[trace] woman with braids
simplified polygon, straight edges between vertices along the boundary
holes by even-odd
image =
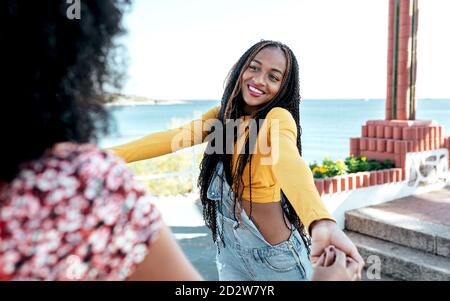
[[[312,270],[310,257],[313,263],[321,263],[320,257],[328,245],[334,245],[348,256],[347,260],[354,263],[355,278],[359,278],[364,263],[353,244],[337,226],[333,217],[326,210],[315,187],[311,171],[301,157],[299,106],[300,100],[298,63],[293,53],[286,45],[272,41],[260,41],[246,51],[230,71],[220,106],[210,110],[199,119],[183,127],[149,135],[135,141],[113,148],[114,152],[129,162],[148,159],[178,150],[182,139],[184,147],[204,142],[209,142],[202,161],[198,183],[205,222],[212,232],[212,236],[217,245],[217,265],[220,280],[311,280]],[[309,237],[313,245],[310,251]]]

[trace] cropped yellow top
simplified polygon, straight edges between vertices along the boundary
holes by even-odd
[[[296,124],[290,112],[282,108],[274,108],[268,113],[256,139],[256,147],[251,160],[251,181],[252,201],[259,203],[280,202],[280,188],[287,197],[308,231],[311,224],[315,221],[324,219],[335,220],[325,207],[319,195],[315,186],[312,173],[309,167],[299,154],[297,147],[297,131]],[[151,134],[137,140],[112,148],[113,151],[128,163],[155,157],[170,153],[181,148],[203,143],[209,134],[212,126],[217,118],[220,107],[215,107],[202,115],[201,119],[195,120],[188,124],[178,128]],[[243,181],[243,191],[242,198],[250,201],[249,164],[244,168]],[[246,135],[240,135],[234,146],[233,161],[233,168],[235,168],[239,153],[245,141]],[[243,120],[242,127],[252,121],[247,115]]]

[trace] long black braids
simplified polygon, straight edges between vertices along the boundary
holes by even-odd
[[[233,137],[232,141],[225,138],[223,140],[236,142],[238,138],[235,129],[231,132],[227,131],[227,122],[234,122],[246,114],[244,110],[240,79],[252,60],[262,49],[271,47],[280,49],[285,55],[287,62],[287,68],[278,94],[269,102],[252,116],[255,122],[250,124],[256,125],[256,130],[259,134],[260,126],[260,121],[265,119],[269,111],[276,107],[284,108],[291,113],[296,123],[297,131],[297,146],[300,156],[302,152],[300,117],[299,111],[300,95],[299,66],[294,54],[290,48],[280,42],[263,40],[250,47],[241,57],[233,67],[228,75],[218,117],[222,125],[222,137]],[[223,151],[221,155],[211,151],[215,145],[215,141],[209,141],[206,152],[200,165],[200,174],[198,180],[198,185],[200,192],[200,197],[203,207],[203,215],[206,226],[210,228],[213,239],[216,243],[218,236],[223,242],[223,230],[219,231],[217,225],[217,209],[222,207],[222,199],[216,202],[207,198],[207,191],[216,167],[219,162],[223,163],[225,175],[224,180],[232,187],[234,194],[234,206],[242,199],[244,170],[248,165],[250,192],[250,218],[251,220],[252,202],[251,172],[252,152],[256,146],[256,141],[247,136],[244,146],[244,151],[239,154],[235,166],[231,166],[233,155],[228,152],[226,143],[223,144]],[[281,190],[281,206],[289,222],[301,233],[306,245],[310,245],[309,237],[307,236],[305,228],[285,194]],[[255,130],[250,126],[249,131]]]

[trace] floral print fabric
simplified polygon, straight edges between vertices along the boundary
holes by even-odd
[[[62,143],[56,145],[40,159],[24,164],[15,180],[9,183],[0,183],[0,280],[125,280],[145,257],[149,246],[157,236],[161,222],[160,214],[152,203],[144,187],[135,181],[123,161],[110,152],[100,151],[95,145],[85,144]]]

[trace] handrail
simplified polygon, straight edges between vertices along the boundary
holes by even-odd
[[[413,8],[411,26],[411,51],[410,74],[410,84],[409,86],[410,90],[409,109],[410,113],[409,120],[415,120],[415,89],[414,91],[416,72],[416,66],[417,62],[416,58],[417,36],[418,11],[418,0],[413,0]]]
[[[392,120],[397,119],[397,94],[398,86],[397,88],[398,80],[398,59],[399,37],[399,33],[400,11],[400,0],[395,0],[394,17],[394,25],[393,48],[393,62],[392,66],[393,68],[392,81],[393,79],[392,87],[393,91],[392,92]]]

